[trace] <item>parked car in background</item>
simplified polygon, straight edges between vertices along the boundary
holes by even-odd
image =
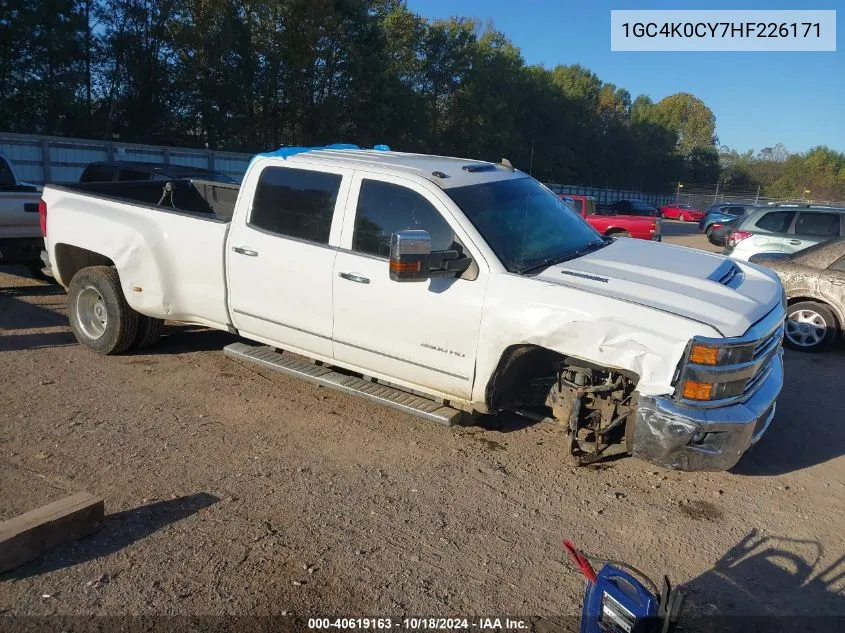
[[[709,234],[710,227],[717,228],[730,222],[734,222],[743,217],[757,206],[732,203],[721,203],[709,207],[704,213],[703,217],[700,219],[698,227],[699,231]]]
[[[662,241],[659,219],[640,216],[612,215],[597,215],[595,199],[587,196],[571,195],[562,194],[558,196],[568,204],[594,228],[603,235],[615,237],[630,237],[655,241]]]
[[[735,221],[728,221],[723,224],[715,224],[709,227],[706,235],[709,242],[714,245],[725,247],[728,235],[734,230]]]
[[[800,351],[818,352],[827,348],[845,329],[845,239],[839,238],[813,246],[793,254],[764,254],[751,256],[750,261],[764,265],[774,270],[780,278],[786,291],[788,304],[785,332],[785,344]]]
[[[753,255],[764,253],[795,253],[815,244],[845,235],[845,208],[804,205],[787,207],[783,206],[761,207],[755,210],[738,222],[727,238],[724,254],[736,259],[747,260]]]
[[[85,169],[80,177],[80,182],[146,181],[153,180],[194,179],[219,182],[230,184],[238,184],[236,180],[221,172],[190,166],[130,161],[91,162]]]
[[[22,264],[28,267],[34,275],[40,274],[39,254],[44,245],[40,226],[38,208],[41,192],[37,186],[19,180],[15,172],[11,160],[0,153],[0,264]]]
[[[679,204],[673,204],[669,205],[665,205],[660,208],[660,216],[665,219],[670,219],[679,220],[683,222],[693,221],[698,222],[704,218],[704,213],[689,205]]]
[[[623,215],[646,216],[659,216],[659,211],[653,206],[641,200],[624,199],[608,204],[600,205],[598,213],[602,215]]]

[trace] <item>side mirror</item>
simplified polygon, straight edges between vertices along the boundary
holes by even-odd
[[[405,230],[396,232],[391,235],[389,269],[390,279],[399,282],[427,280],[431,275],[431,239],[429,233],[423,230]]]

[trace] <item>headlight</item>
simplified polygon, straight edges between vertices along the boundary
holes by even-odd
[[[687,400],[702,401],[716,401],[742,396],[753,368],[750,364],[754,359],[756,342],[729,343],[721,343],[710,341],[700,341],[694,339],[689,348],[682,370],[678,393],[679,397]]]
[[[735,345],[728,345],[708,344],[695,342],[691,345],[688,360],[691,364],[712,366],[731,365],[747,362],[753,359],[756,343],[751,343]]]

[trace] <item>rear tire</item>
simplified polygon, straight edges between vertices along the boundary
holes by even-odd
[[[838,330],[838,324],[832,311],[824,304],[812,301],[803,301],[788,306],[785,330],[784,344],[794,350],[812,353],[817,353],[825,350],[835,340]]]
[[[127,303],[121,287],[119,277],[115,269],[104,266],[85,267],[73,276],[68,289],[68,314],[71,328],[77,340],[91,350],[104,354],[118,354],[127,350],[135,340],[138,330],[138,314]]]
[[[164,320],[139,314],[139,320],[137,332],[132,347],[135,349],[143,349],[152,345],[160,338],[165,328],[165,324]]]

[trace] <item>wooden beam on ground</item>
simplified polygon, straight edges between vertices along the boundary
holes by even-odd
[[[66,542],[84,537],[99,529],[104,519],[104,501],[88,493],[82,492],[31,511],[0,523],[0,572],[10,570],[36,558],[50,549]]]

